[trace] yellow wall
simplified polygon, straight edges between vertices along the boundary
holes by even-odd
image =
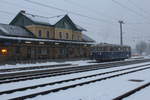
[[[75,31],[67,29],[57,28],[55,28],[55,39],[59,39],[72,40],[81,40],[82,38],[82,33],[80,32]],[[66,33],[68,33],[68,38],[66,38]],[[60,31],[62,35],[62,39],[60,36]]]
[[[48,38],[47,36],[47,31],[49,31],[50,37],[49,38],[52,39],[56,39],[71,40],[80,40],[78,41],[82,40],[82,33],[80,32],[67,29],[57,28],[52,27],[48,26],[44,26],[34,25],[29,25],[31,26],[26,26],[26,28],[32,32],[36,37],[42,38]],[[41,32],[42,36],[40,37],[39,37],[38,33],[39,35],[39,30],[41,30]],[[60,36],[60,31],[62,35],[62,37],[60,37]],[[67,37],[66,33],[67,35],[68,33],[68,39]]]
[[[47,35],[47,31],[49,31],[49,38],[52,39],[54,38],[54,28],[49,26],[45,26],[33,25],[29,25],[31,26],[26,26],[26,28],[32,32],[36,37],[42,38],[48,38]],[[42,36],[40,37],[39,37],[38,33],[39,35],[39,30],[41,30],[41,32]]]

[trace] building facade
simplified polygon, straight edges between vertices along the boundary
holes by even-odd
[[[0,24],[0,39],[1,37],[0,48],[1,52],[0,57],[0,61],[13,60],[30,60],[35,59],[33,60],[40,59],[62,59],[81,58],[88,58],[90,54],[90,48],[94,41],[90,38],[82,33],[82,31],[87,31],[81,27],[77,25],[70,19],[68,15],[51,17],[51,18],[35,15],[29,14],[24,11],[20,11],[17,15],[11,22],[9,25],[4,24]]]

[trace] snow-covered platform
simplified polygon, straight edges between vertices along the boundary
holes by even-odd
[[[42,66],[54,65],[69,64],[83,66],[81,65],[86,65],[97,64],[95,60],[82,60],[78,59],[80,60],[66,61],[67,60],[61,61],[51,61],[43,62],[31,63],[27,63],[23,64],[23,63],[12,64],[8,64],[0,65],[0,69],[4,69],[15,68],[27,67]],[[138,57],[133,57],[129,59],[124,60],[126,61],[138,59],[150,59],[150,56],[136,56]],[[103,63],[108,63],[106,62],[100,62]]]

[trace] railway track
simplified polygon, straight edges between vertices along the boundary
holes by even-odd
[[[139,66],[128,68],[121,69],[110,71],[105,72],[101,73],[94,74],[81,77],[75,78],[64,80],[59,81],[55,82],[47,83],[33,86],[30,87],[20,88],[12,90],[0,92],[0,95],[5,94],[14,93],[12,92],[27,90],[27,89],[31,89],[39,87],[41,87],[49,85],[59,84],[65,82],[73,81],[82,79],[87,78],[89,78],[99,76],[112,73],[117,72],[128,70],[142,67],[144,66],[142,65],[140,66]],[[146,66],[150,65],[150,64],[146,64],[145,66]]]
[[[39,69],[52,68],[65,66],[69,66],[73,64],[55,64],[57,65],[52,65],[38,66],[29,67],[15,68],[10,68],[4,69],[0,69],[0,73],[3,72],[10,72],[21,71],[32,70]]]
[[[0,69],[0,73],[2,73],[2,72],[17,72],[18,71],[19,72],[19,71],[30,71],[30,70],[36,70],[36,69],[45,69],[45,68],[57,68],[57,67],[60,67],[60,68],[65,66],[71,66],[72,64],[68,63],[68,64],[56,64],[57,65],[33,66],[33,67],[21,67],[21,68],[7,68],[7,69]],[[108,63],[121,63],[121,62],[131,62],[131,61],[114,61],[114,62],[108,62]],[[100,63],[99,65],[105,64],[105,62]],[[96,62],[89,62],[89,63],[96,63]],[[140,61],[140,60],[134,60],[134,61]],[[143,61],[145,61],[144,59]],[[132,60],[133,61],[133,60]],[[142,60],[141,60],[142,61]]]
[[[12,90],[5,91],[1,91],[0,94],[0,95],[5,94],[12,93],[16,92],[23,91],[30,89],[35,89],[39,87],[42,88],[40,87],[44,87],[48,85],[51,86],[51,85],[53,86],[55,84],[64,84],[64,82],[70,82],[70,81],[74,82],[74,84],[70,84],[65,86],[62,86],[50,89],[50,90],[41,91],[36,93],[29,94],[24,96],[14,97],[16,98],[10,98],[10,100],[21,100],[29,98],[31,98],[35,97],[39,95],[45,95],[52,92],[56,92],[58,91],[67,89],[77,87],[75,86],[80,86],[96,82],[101,81],[108,79],[114,78],[117,77],[128,74],[133,73],[144,70],[149,69],[150,69],[150,64],[149,66],[147,65],[143,65],[141,66],[137,66],[132,68],[128,68],[117,70],[115,70],[103,73],[100,73],[92,75],[81,77],[65,80],[55,82],[44,84],[37,85],[28,87],[20,88]],[[77,83],[73,81],[79,80],[83,79],[84,79],[84,81],[78,82]],[[85,79],[90,78],[92,77],[98,77],[93,79],[87,80]],[[103,76],[101,77],[99,79],[99,76]],[[118,100],[122,100],[120,99],[115,99]],[[107,74],[112,74],[110,75]]]
[[[115,98],[112,100],[122,100],[128,97],[141,90],[149,86],[150,86],[150,82],[147,83],[141,86],[129,91],[126,93]]]
[[[90,65],[84,66],[72,67],[64,68],[54,69],[37,71],[21,72],[17,73],[3,74],[0,75],[0,84],[8,83],[13,82],[15,82],[29,80],[41,78],[50,77],[54,76],[63,75],[75,73],[84,72],[94,70],[103,69],[115,67],[127,65],[139,63],[143,62],[147,62],[150,60],[148,59],[143,59],[145,60],[140,60],[130,61],[120,62],[114,63],[114,62],[103,64]]]

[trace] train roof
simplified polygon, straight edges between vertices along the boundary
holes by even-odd
[[[129,47],[131,46],[124,45],[112,44],[104,43],[101,43],[94,45],[98,47],[103,47],[107,46],[108,48],[108,46],[113,47]]]

